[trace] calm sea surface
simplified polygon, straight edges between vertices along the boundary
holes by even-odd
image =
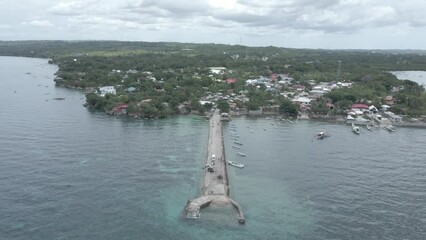
[[[231,130],[225,125],[224,134],[227,158],[247,164],[244,169],[229,168],[232,197],[242,205],[247,219],[246,225],[238,225],[235,212],[231,209],[204,209],[199,220],[186,220],[182,218],[182,210],[187,200],[198,196],[202,176],[201,171],[206,153],[208,123],[198,116],[174,117],[163,120],[139,120],[114,117],[82,108],[84,93],[54,86],[53,75],[57,68],[40,59],[0,57],[0,221],[0,239],[216,239],[426,239],[426,129],[399,128],[394,134],[376,128],[372,133],[363,128],[360,136],[353,135],[348,126],[309,121],[293,123],[268,119],[235,118],[230,124],[235,125],[243,145],[238,151],[246,153],[247,157],[240,157],[232,147]],[[313,139],[318,130],[327,130],[332,136],[323,140]],[[53,100],[61,96],[66,100]]]
[[[410,80],[416,82],[421,85],[426,86],[426,71],[392,71],[394,72],[390,72],[395,75],[398,79],[403,80]]]

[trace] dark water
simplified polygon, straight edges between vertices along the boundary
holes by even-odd
[[[226,126],[224,134],[228,159],[246,163],[245,169],[229,168],[232,197],[240,203],[245,211],[247,222],[244,226],[238,225],[233,209],[206,209],[197,221],[182,220],[182,211],[187,199],[196,197],[199,189],[208,133],[208,123],[200,117],[177,117],[155,121],[118,118],[91,112],[81,106],[84,101],[82,92],[54,87],[53,74],[57,69],[45,60],[1,57],[0,62],[0,206],[0,239],[425,239],[426,233],[426,130],[401,128],[392,134],[378,129],[369,133],[365,128],[359,136],[352,135],[348,126],[314,122],[291,123],[266,119],[237,118],[233,121],[243,145],[239,151],[248,154],[245,158],[236,155]],[[315,132],[323,129],[329,131],[332,137],[320,141],[313,138]],[[54,100],[55,97],[65,97],[63,101]]]

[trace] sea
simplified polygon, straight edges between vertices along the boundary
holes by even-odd
[[[243,169],[228,167],[231,197],[241,205],[246,217],[246,225],[238,224],[236,210],[224,207],[210,207],[203,209],[199,219],[184,219],[183,212],[186,202],[199,196],[202,182],[202,169],[207,153],[208,123],[206,119],[196,116],[177,116],[157,120],[137,119],[113,116],[83,108],[84,92],[55,86],[53,81],[57,66],[49,64],[46,59],[0,57],[0,239],[10,240],[35,239],[91,239],[95,240],[122,239],[215,239],[426,239],[426,129],[412,128],[400,128],[391,133],[379,128],[369,131],[363,127],[360,135],[354,135],[348,125],[317,121],[293,121],[270,118],[236,117],[224,125],[226,159],[246,164]],[[314,138],[317,131],[327,131],[331,137],[320,140]],[[239,149],[232,148],[235,134],[242,144]],[[245,153],[247,157],[239,156],[235,152]]]
[[[410,80],[416,82],[421,85],[426,86],[426,71],[392,71],[391,73],[401,80]]]

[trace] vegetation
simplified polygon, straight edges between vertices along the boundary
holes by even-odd
[[[246,86],[245,80],[268,76],[272,73],[284,73],[294,78],[293,82],[311,89],[310,79],[316,82],[347,81],[353,82],[353,87],[334,89],[312,104],[311,111],[320,114],[337,114],[347,109],[354,103],[370,103],[380,105],[388,95],[393,95],[395,103],[391,109],[396,113],[416,116],[426,114],[426,95],[423,87],[411,81],[400,81],[387,71],[408,70],[426,70],[426,58],[423,51],[380,51],[343,50],[337,51],[323,50],[294,49],[271,47],[249,47],[237,45],[133,42],[101,41],[0,41],[0,55],[50,58],[52,62],[59,66],[56,81],[58,85],[87,90],[86,100],[89,107],[110,112],[122,103],[127,105],[126,113],[130,115],[149,117],[165,117],[169,115],[194,111],[202,113],[211,109],[212,104],[202,105],[198,101],[205,95],[219,93],[225,95],[246,90],[248,102],[236,101],[237,107],[252,110],[257,110],[278,105],[278,112],[288,116],[297,116],[298,107],[289,100],[284,98],[277,92],[266,92],[264,86]],[[117,95],[106,94],[103,98],[94,91],[100,86],[116,86]],[[230,111],[230,104],[226,101],[220,101],[216,104],[223,112]],[[224,67],[228,70],[221,74],[212,74],[209,67]],[[229,78],[236,78],[237,82],[228,84],[224,81]],[[337,74],[338,62],[341,62],[341,73]],[[331,102],[335,107],[331,109],[324,105]]]

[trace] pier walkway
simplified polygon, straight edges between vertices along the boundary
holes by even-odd
[[[209,132],[208,147],[206,160],[204,168],[204,181],[202,189],[202,194],[200,197],[188,202],[185,208],[185,214],[187,218],[199,218],[201,208],[205,207],[211,204],[222,206],[231,205],[237,209],[238,213],[238,220],[241,224],[245,223],[244,215],[240,205],[229,197],[229,183],[228,179],[224,145],[223,139],[222,124],[221,117],[217,109],[212,115],[209,122],[210,131]]]

